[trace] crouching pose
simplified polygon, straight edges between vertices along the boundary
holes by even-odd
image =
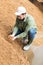
[[[23,43],[24,43],[23,51],[24,50],[29,50],[29,49],[34,38],[37,31],[37,28],[33,17],[29,14],[27,14],[25,7],[22,6],[18,7],[18,8],[15,14],[17,16],[16,19],[16,23],[13,29],[12,34],[9,35],[9,37],[13,40],[15,40],[17,38],[21,38],[22,42]]]

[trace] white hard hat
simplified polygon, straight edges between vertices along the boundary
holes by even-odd
[[[15,14],[16,15],[21,15],[22,13],[26,13],[26,11],[25,7],[21,6],[19,7],[18,8]]]

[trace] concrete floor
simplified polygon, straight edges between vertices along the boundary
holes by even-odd
[[[30,65],[43,65],[43,46],[36,46],[32,45],[29,51],[24,51],[25,56],[26,54],[27,60],[28,61],[30,62]]]
[[[27,59],[30,63],[30,65],[43,65],[43,46],[31,46],[30,50],[23,53],[25,53],[27,57]],[[28,53],[27,54],[27,52],[28,52]]]
[[[43,46],[35,47],[37,46],[33,47],[32,49],[34,56],[32,60],[31,65],[43,65]]]

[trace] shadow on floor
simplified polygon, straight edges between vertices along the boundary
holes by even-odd
[[[36,6],[43,12],[43,2],[39,2],[36,0],[28,0],[31,2]]]

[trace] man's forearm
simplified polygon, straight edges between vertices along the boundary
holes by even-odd
[[[13,36],[15,36],[16,32],[17,34],[18,28],[15,26],[13,29],[12,37]]]
[[[24,32],[20,34],[14,37],[18,38],[22,38],[26,36],[27,34],[28,33]]]

